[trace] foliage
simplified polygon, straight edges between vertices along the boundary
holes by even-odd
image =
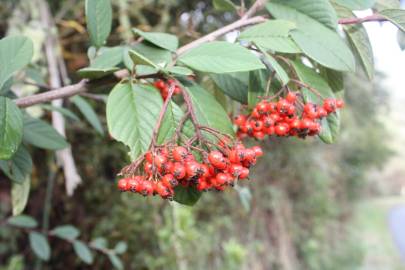
[[[353,261],[349,268],[358,263],[349,252],[339,252],[347,248],[359,252],[355,243],[334,243],[338,249],[326,244],[330,239],[328,233],[348,210],[342,202],[355,196],[363,176],[359,171],[382,163],[387,151],[385,147],[375,147],[385,132],[372,130],[375,126],[363,125],[360,132],[353,127],[361,124],[351,115],[358,115],[352,93],[343,93],[343,80],[359,66],[370,80],[374,77],[374,61],[368,36],[360,20],[352,25],[343,25],[344,35],[338,31],[339,18],[355,18],[353,10],[377,7],[380,15],[404,31],[404,11],[383,1],[274,0],[268,2],[261,11],[272,19],[262,18],[252,25],[244,24],[248,18],[236,16],[247,11],[235,1],[145,1],[133,10],[124,6],[135,1],[86,0],[84,4],[40,0],[41,6],[46,7],[57,17],[57,25],[48,25],[50,32],[21,35],[18,29],[29,21],[20,21],[1,31],[10,33],[0,41],[0,168],[12,201],[12,210],[2,209],[6,225],[20,231],[6,235],[10,227],[0,232],[15,245],[0,248],[0,253],[11,254],[17,252],[18,239],[26,238],[33,252],[39,259],[53,263],[54,258],[63,258],[63,249],[53,248],[54,242],[63,241],[70,244],[72,250],[83,263],[102,268],[108,260],[116,269],[143,267],[150,269],[234,269],[252,267],[253,258],[262,258],[261,264],[269,268],[283,265],[281,254],[266,256],[271,247],[264,239],[275,236],[265,228],[269,220],[280,230],[284,229],[282,222],[287,222],[293,236],[287,240],[296,252],[295,260],[309,269],[334,269],[342,261]],[[193,190],[193,195],[181,193],[174,200],[189,206],[200,200],[193,209],[174,203],[167,204],[154,199],[134,198],[111,191],[113,179],[126,160],[134,161],[157,143],[162,144],[174,136],[183,116],[190,114],[190,105],[196,116],[179,133],[188,139],[203,125],[234,137],[235,133],[229,118],[236,110],[252,108],[262,96],[287,89],[300,93],[306,102],[313,102],[321,97],[349,96],[349,111],[343,115],[335,114],[323,120],[320,139],[327,143],[337,142],[337,146],[326,146],[314,141],[306,142],[291,140],[286,143],[276,139],[276,144],[256,173],[259,179],[250,193],[240,185],[222,197]],[[38,101],[34,109],[24,108],[21,97],[32,98],[31,93],[18,91],[16,86],[34,86],[34,91],[47,90],[46,79],[52,73],[38,55],[43,44],[48,49],[58,51],[59,78],[67,85],[71,79],[84,78],[87,90],[96,92],[87,96],[101,102],[97,104],[76,94],[62,105],[40,105]],[[61,178],[53,154],[62,149],[72,149],[86,187],[95,191],[90,194],[79,188],[79,196],[90,219],[79,226],[63,225],[82,221],[72,214],[81,207],[64,197],[49,199],[39,182],[41,178]],[[192,37],[221,27],[230,19],[238,20],[244,28],[234,43],[216,36],[206,42],[188,43],[189,37],[180,34],[186,30],[167,14],[175,11],[190,17],[198,13],[204,22],[215,17],[213,24],[200,25],[186,32]],[[44,198],[44,208],[59,202],[69,214],[49,230],[49,210],[58,222],[55,211],[45,209],[42,223],[37,222],[40,213],[30,205],[30,189],[36,200]],[[175,97],[168,104],[152,84],[155,78],[172,79],[181,84],[184,98]],[[33,21],[43,21],[33,10],[40,12],[32,3],[10,3],[5,0],[4,7],[7,15],[14,8],[32,15]],[[67,137],[55,123],[48,123],[50,113],[65,117]],[[72,32],[80,38],[87,28],[88,38],[73,46],[63,39]],[[8,265],[31,265],[34,257],[22,258],[16,256],[7,261]],[[104,138],[104,125],[108,128],[109,136],[125,145],[119,145]],[[247,221],[238,228],[232,225],[239,217]],[[80,112],[91,127],[79,120],[74,111]],[[331,147],[335,157],[328,157],[323,147]],[[241,235],[240,231],[256,231],[257,235]],[[340,177],[334,177],[338,166],[344,169]],[[328,160],[327,169],[317,163],[321,160]],[[113,78],[117,71],[123,73],[118,82]],[[335,200],[329,201],[329,192],[336,192]],[[215,255],[219,254],[218,260],[201,260]],[[121,43],[124,35],[134,42]],[[106,240],[117,243],[115,247],[108,247]],[[213,81],[210,90],[203,80]],[[27,210],[32,216],[22,215],[28,202]],[[48,187],[52,195],[52,181],[48,179]],[[69,49],[81,57],[69,56]],[[64,71],[65,61],[70,69],[68,74]],[[295,170],[288,173],[284,163]],[[339,137],[340,130],[351,134]],[[270,170],[272,179],[268,182],[266,176]],[[184,93],[190,95],[190,104],[186,100]],[[238,195],[242,201],[235,207]],[[98,260],[96,252],[105,255]],[[92,205],[100,206],[92,213]],[[309,146],[315,150],[308,155]],[[246,1],[250,8],[254,1]],[[321,258],[331,256],[327,262]],[[214,242],[217,249],[211,250]],[[75,261],[68,266],[77,266]]]

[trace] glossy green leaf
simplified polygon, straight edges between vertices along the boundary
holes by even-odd
[[[31,60],[33,53],[33,45],[32,40],[28,38],[23,36],[9,36],[0,40],[0,90],[4,83],[17,71],[21,69],[28,64]]]
[[[257,71],[251,71],[249,75],[248,96],[248,105],[249,109],[251,109],[261,100],[260,97],[265,95],[267,84],[268,81],[271,74],[272,73],[268,70],[261,70]],[[273,84],[271,85],[276,86],[277,84],[273,78]],[[281,88],[281,84],[280,87],[278,88]]]
[[[294,40],[306,55],[323,65],[330,68],[343,71],[355,71],[355,61],[352,53],[345,43],[336,32],[327,27],[296,9],[290,7],[285,5],[269,2],[267,7],[271,14],[278,19],[282,19],[294,21],[297,25],[297,29],[291,31],[291,35]]]
[[[114,250],[116,254],[121,254],[126,252],[128,247],[126,243],[127,242],[121,241],[119,242],[118,242],[114,248]]]
[[[158,47],[169,50],[170,51],[175,52],[178,47],[178,39],[176,36],[169,34],[165,33],[151,32],[145,32],[135,28],[133,28],[134,33],[142,37],[147,41]]]
[[[27,176],[22,183],[17,183],[13,182],[12,185],[11,192],[12,212],[14,216],[21,214],[24,210],[27,204],[29,196],[30,188],[30,184],[31,180],[29,176]]]
[[[111,263],[114,267],[115,268],[119,270],[124,269],[124,267],[120,258],[116,255],[112,253],[110,253],[109,252],[108,257]]]
[[[109,35],[111,30],[112,20],[112,8],[110,0],[86,0],[85,4],[85,8],[87,28],[89,33],[92,45],[97,47],[101,47],[105,42]]]
[[[350,9],[351,10],[362,10],[371,8],[375,4],[376,0],[332,0],[335,2],[340,5]]]
[[[109,131],[112,137],[128,146],[131,150],[132,157],[135,158],[148,149],[151,141],[153,130],[158,118],[162,105],[162,98],[156,89],[150,86],[125,83],[121,83],[116,85],[109,95],[107,103],[107,122]]]
[[[123,60],[123,57],[124,47],[118,46],[114,47],[104,47],[100,48],[99,53],[95,59],[91,61],[90,67],[94,68],[103,69],[115,67],[119,65]]]
[[[398,0],[377,0],[373,8],[377,10],[377,11],[381,11],[387,9],[399,9],[400,7],[400,1]]]
[[[119,70],[119,68],[118,67],[106,68],[99,68],[85,67],[87,68],[83,68],[77,71],[78,75],[83,78],[96,79],[104,77],[108,75],[110,75]]]
[[[8,219],[7,222],[8,224],[16,227],[27,228],[34,228],[38,226],[38,225],[35,219],[34,220],[31,216],[25,215],[17,215],[19,216],[14,216]]]
[[[86,119],[97,132],[104,135],[104,131],[98,116],[92,106],[83,98],[79,96],[76,96],[70,99],[77,107],[84,116]]]
[[[27,150],[24,145],[21,144],[18,149],[16,153],[14,154],[10,160],[0,160],[0,168],[5,174],[8,177],[15,182],[20,184],[24,182],[30,175],[32,171],[32,160],[30,154]]]
[[[237,6],[230,0],[213,0],[213,5],[216,10],[221,11],[235,11],[237,10]]]
[[[243,104],[247,104],[247,99],[249,76],[249,72],[237,72],[239,73],[216,74],[211,74],[210,76],[220,90],[233,99]]]
[[[102,237],[99,237],[92,240],[90,244],[94,247],[98,248],[99,249],[105,249],[107,248],[107,244],[108,244],[106,239]]]
[[[336,31],[337,27],[337,16],[335,11],[329,0],[272,0],[271,3],[281,4],[289,7],[300,12],[301,13],[317,21],[323,25],[335,31]]]
[[[42,120],[27,116],[24,117],[24,122],[23,141],[27,143],[35,146],[40,148],[52,150],[59,150],[65,148],[69,146],[64,137],[57,132],[52,126]]]
[[[284,53],[300,53],[301,51],[299,48],[291,38],[290,35],[290,31],[296,28],[295,23],[290,21],[284,20],[269,20],[269,21],[250,27],[244,31],[240,34],[239,39],[242,40],[252,42],[263,48],[267,50],[271,50]]]
[[[299,62],[294,62],[293,64],[296,70],[297,74],[301,81],[302,81],[310,86],[315,89],[316,93],[306,88],[302,88],[302,92],[305,102],[311,102],[317,104],[322,104],[323,99],[330,97],[331,98],[336,98],[332,90],[325,80],[317,73],[315,71]],[[321,121],[321,131],[319,135],[320,139],[326,143],[330,144],[334,143],[340,131],[340,116],[339,112],[331,114],[326,118]],[[316,95],[320,93],[320,96]]]
[[[175,186],[174,193],[175,191],[174,201],[178,202],[178,203],[190,206],[196,205],[194,204],[197,203],[200,198],[203,192],[199,192],[195,187],[187,187],[187,188],[180,185],[176,187]]]
[[[4,83],[0,88],[0,96],[7,96],[7,95],[11,89],[11,87],[14,82],[14,78],[12,77],[9,78],[9,79],[4,82]]]
[[[31,248],[34,252],[36,256],[42,260],[47,261],[50,259],[50,249],[49,244],[47,239],[43,234],[36,232],[30,232],[29,235],[29,239]]]
[[[380,14],[381,15],[383,16],[395,25],[402,31],[405,32],[405,10],[399,9],[387,9],[381,11]]]
[[[341,92],[345,91],[344,90],[344,77],[342,72],[337,71],[325,68],[322,68],[321,70],[321,74],[331,88],[334,93]]]
[[[222,73],[228,73],[246,71],[261,69],[265,68],[257,56],[256,56],[247,49],[239,45],[221,41],[213,41],[215,42],[206,43],[188,51],[179,57],[178,61],[195,70],[205,72],[221,74]]]
[[[356,57],[357,62],[361,65],[367,76],[371,81],[374,75],[374,60],[372,48],[367,32],[365,28],[362,24],[355,24],[353,25],[344,25],[343,28],[346,33],[351,46],[353,47],[352,51]],[[348,18],[355,17],[355,14],[350,10],[344,7],[336,5],[336,10],[341,18]]]
[[[154,63],[150,60],[138,52],[133,50],[129,50],[128,52],[131,59],[134,65],[144,65],[153,67],[157,69],[159,69],[159,67]]]
[[[162,124],[159,130],[157,141],[158,144],[161,144],[171,139],[175,133],[176,129],[178,126],[184,115],[183,110],[175,103],[172,100],[168,105],[166,113],[163,119]],[[187,137],[192,137],[194,134],[194,129],[191,122],[187,120],[182,129],[182,134]]]
[[[22,139],[23,124],[23,120],[22,113],[13,101],[8,98],[0,96],[0,159],[10,159],[17,151]]]
[[[76,121],[79,121],[79,118],[71,111],[65,108],[61,107],[54,106],[47,104],[40,104],[39,107],[45,110],[52,111],[56,111],[58,112],[64,116]]]
[[[92,264],[94,260],[93,255],[90,249],[81,241],[74,241],[73,243],[73,247],[76,254],[81,260],[87,264]]]
[[[312,69],[297,61],[291,62],[294,67],[297,75],[300,80],[311,87],[317,90],[322,97],[323,98],[327,98],[329,97],[334,98],[335,96],[331,88],[325,80],[324,78],[313,69]],[[317,99],[315,103],[319,103],[322,101]]]
[[[172,59],[171,52],[165,49],[160,48],[155,46],[151,44],[149,45],[145,43],[140,43],[133,46],[129,47],[126,48],[126,52],[124,52],[124,62],[126,66],[129,70],[133,70],[133,63],[129,56],[128,52],[129,50],[133,50],[137,52],[145,57],[151,61],[156,65],[160,67],[164,67],[165,66],[172,61]]]
[[[193,71],[185,67],[179,66],[175,66],[165,69],[166,73],[167,72],[174,75],[187,76],[189,76],[193,74]]]
[[[225,134],[234,135],[233,127],[231,122],[226,112],[223,108],[210,93],[197,84],[185,83],[186,89],[190,96],[191,100],[194,107],[197,119],[200,124],[206,126],[213,128]]]
[[[262,48],[259,45],[259,48],[262,52],[264,57],[263,60],[266,66],[268,65],[270,66],[272,70],[274,70],[282,83],[283,86],[287,84],[289,84],[288,83],[290,79],[288,74],[280,64],[269,54]]]
[[[71,225],[64,225],[56,227],[54,229],[50,231],[51,234],[63,239],[73,240],[77,238],[80,234],[80,231],[75,227]]]

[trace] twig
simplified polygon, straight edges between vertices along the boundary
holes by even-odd
[[[387,19],[381,15],[379,14],[374,14],[372,15],[360,18],[343,18],[338,20],[338,23],[343,25],[350,24],[357,24],[367,22],[376,22],[387,21]]]
[[[203,138],[203,137],[199,128],[199,125],[198,120],[195,113],[191,98],[187,91],[186,91],[184,87],[181,88],[181,89],[183,96],[185,102],[189,113],[190,113],[190,117],[193,124],[194,125],[197,138],[197,139],[201,141]]]
[[[202,37],[184,46],[179,48],[176,52],[177,55],[181,55],[187,51],[200,45],[207,42],[213,41],[231,31],[236,30],[245,26],[261,23],[266,21],[266,18],[262,16],[258,16],[250,18],[256,12],[263,7],[265,0],[258,0],[245,14],[242,18],[213,32]],[[90,81],[91,80],[85,79],[77,83],[51,91],[45,95],[41,93],[22,98],[16,99],[16,104],[20,107],[28,107],[40,103],[48,102],[57,99],[70,97],[88,90],[87,86]],[[122,69],[113,74],[118,78],[124,78],[129,75],[128,70]]]
[[[230,24],[215,31],[196,40],[182,47],[181,47],[176,51],[177,55],[180,55],[193,48],[197,47],[202,44],[204,43],[211,42],[215,40],[219,37],[224,35],[230,32],[241,28],[245,26],[261,23],[266,21],[266,18],[262,16],[255,16],[257,17],[248,18],[244,17]]]
[[[322,96],[316,89],[301,81],[293,79],[291,79],[291,83],[292,82],[301,87],[306,88],[315,94],[320,98],[322,99]]]

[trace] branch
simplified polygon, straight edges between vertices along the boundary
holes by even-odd
[[[196,40],[179,48],[176,52],[177,55],[180,55],[191,49],[196,47],[204,43],[213,41],[222,36],[230,32],[241,28],[250,25],[261,23],[266,21],[266,18],[262,16],[258,16],[250,18],[252,16],[263,7],[266,0],[257,0],[250,9],[246,12],[242,18]],[[70,97],[88,90],[88,86],[89,80],[84,79],[75,84],[53,90],[46,93],[42,93],[16,99],[15,101],[18,106],[24,108],[37,104],[52,101],[52,100]],[[129,74],[127,70],[123,69],[114,73],[117,78],[122,78],[128,76]]]
[[[73,85],[66,86],[61,88],[46,92],[25,97],[16,99],[16,103],[19,107],[23,108],[31,106],[37,104],[47,102],[58,99],[60,99],[76,95],[87,90],[86,86],[89,81],[90,80],[84,79]]]
[[[381,15],[377,14],[375,14],[361,18],[343,18],[338,20],[338,23],[343,25],[352,24],[357,24],[367,22],[376,22],[387,21],[387,19]]]

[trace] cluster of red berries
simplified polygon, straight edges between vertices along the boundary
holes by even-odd
[[[152,195],[159,195],[165,199],[172,199],[174,195],[174,189],[177,185],[181,185],[185,187],[195,187],[198,191],[215,190],[223,191],[228,186],[233,185],[234,181],[239,180],[247,179],[249,175],[249,168],[256,163],[256,159],[264,154],[262,150],[258,145],[248,149],[242,143],[238,143],[233,147],[229,147],[220,151],[216,150],[204,154],[204,162],[198,162],[194,155],[186,148],[182,146],[167,147],[159,148],[155,153],[147,152],[144,160],[142,175],[138,175],[118,180],[118,188],[122,191],[129,191],[139,193],[145,196]]]
[[[170,87],[173,86],[174,86],[174,90],[173,94],[175,95],[180,93],[181,91],[181,89],[179,85],[177,85],[175,81],[171,79],[170,79],[166,81],[164,80],[157,80],[154,82],[154,86],[159,90],[164,100],[166,100],[167,96],[168,96]]]
[[[239,115],[234,118],[234,123],[238,128],[238,137],[241,138],[248,136],[261,140],[267,135],[288,136],[295,136],[303,138],[320,134],[321,128],[320,120],[344,106],[344,101],[330,98],[324,99],[322,105],[310,103],[303,104],[299,101],[296,93],[290,92],[285,97],[273,102],[274,101],[263,100],[258,103],[253,110],[250,115]]]

